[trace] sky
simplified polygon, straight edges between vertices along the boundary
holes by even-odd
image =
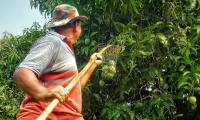
[[[2,0],[0,6],[0,13],[1,17],[0,18],[0,38],[2,38],[2,32],[6,31],[14,35],[22,35],[23,29],[25,28],[29,28],[31,25],[32,27],[33,22],[37,22],[42,26],[48,21],[48,17],[47,19],[43,16],[40,13],[38,9],[31,8],[29,0]]]

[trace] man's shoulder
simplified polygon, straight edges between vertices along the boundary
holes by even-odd
[[[56,46],[61,44],[62,40],[62,39],[52,34],[47,33],[47,34],[39,38],[38,39],[35,43],[34,45],[43,44],[52,44],[56,45]]]

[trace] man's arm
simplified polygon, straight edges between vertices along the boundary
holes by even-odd
[[[81,82],[81,89],[83,90],[84,89],[86,85],[89,80],[89,79],[97,66],[98,64],[99,66],[102,62],[102,56],[100,54],[96,53],[95,53],[91,56],[90,61],[94,61],[94,62],[87,72],[86,75],[84,75],[81,79],[80,84]]]
[[[62,86],[57,86],[51,89],[49,87],[48,89],[43,86],[39,81],[36,75],[30,70],[26,68],[18,68],[14,73],[14,75],[13,76],[17,83],[23,90],[23,91],[37,100],[48,101],[53,99],[56,98],[61,102],[64,102],[67,98],[66,94],[67,94]]]

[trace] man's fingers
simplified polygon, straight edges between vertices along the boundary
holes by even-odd
[[[68,99],[68,95],[67,97],[68,92],[66,91],[64,90],[66,89],[61,89],[61,92],[63,100],[66,101]]]
[[[100,59],[101,60],[102,59],[102,55],[98,53],[94,53],[93,55],[92,53],[91,59],[94,60]]]
[[[64,90],[66,89],[61,86],[56,86],[58,87],[53,90],[54,92],[54,96],[61,102],[67,101],[68,97],[67,94],[68,96],[69,91],[68,90]]]
[[[102,63],[102,60],[96,60],[95,63],[99,65],[100,64]]]
[[[96,64],[99,65],[102,63],[102,59],[103,59],[102,55],[98,53],[95,53],[96,60],[95,61]]]
[[[61,97],[62,96],[57,93],[54,93],[55,97],[61,102],[64,102],[63,98]]]
[[[102,60],[103,58],[101,57],[103,56],[97,53],[96,56],[97,60]]]
[[[63,90],[67,96],[68,93],[69,94],[70,91],[65,88]]]

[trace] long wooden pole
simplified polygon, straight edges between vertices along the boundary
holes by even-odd
[[[83,76],[85,76],[89,69],[95,61],[93,60],[94,61],[89,61],[88,63],[76,77],[69,83],[67,87],[65,87],[65,91],[71,91],[71,90],[78,82],[79,81],[80,81]],[[38,120],[46,120],[46,119],[55,107],[59,102],[59,101],[58,99],[54,99],[48,106],[40,115],[37,119]],[[110,45],[107,46],[103,48],[103,49],[99,51],[99,54],[103,55],[104,52],[110,47],[112,46]]]

